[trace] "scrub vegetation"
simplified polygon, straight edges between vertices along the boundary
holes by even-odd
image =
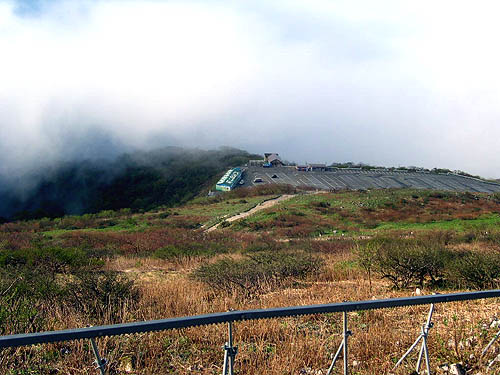
[[[178,207],[160,207],[143,213],[126,208],[82,215],[11,222],[0,225],[0,334],[31,332],[245,309],[325,303],[413,295],[417,287],[423,294],[498,288],[500,281],[500,195],[411,190],[344,191],[332,193],[302,191],[289,186],[268,185],[210,197],[196,198]],[[238,374],[325,374],[332,354],[340,343],[341,315],[333,314],[235,323],[235,341],[239,346],[236,365]],[[100,350],[109,362],[110,373],[157,374],[220,374],[226,330],[223,326],[208,326],[174,331],[98,339]],[[395,362],[417,337],[426,315],[426,306],[349,313],[350,328],[354,333],[349,348],[353,374],[389,374]],[[479,358],[481,350],[498,330],[494,320],[498,313],[498,300],[446,304],[437,306],[429,343],[433,368],[446,364],[459,363],[473,374],[484,372],[484,359]],[[95,373],[90,342],[77,341],[0,351],[0,372],[8,374]],[[209,232],[207,228],[227,218],[283,194],[296,194],[292,198]],[[408,374],[414,363],[410,361],[394,374]],[[496,346],[489,354],[493,359],[500,349]]]

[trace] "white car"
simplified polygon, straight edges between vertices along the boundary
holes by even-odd
[[[258,177],[256,178],[255,178],[253,182],[255,183],[259,183],[263,182],[262,178]]]

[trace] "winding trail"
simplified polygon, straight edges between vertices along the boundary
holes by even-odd
[[[276,198],[270,199],[263,202],[254,207],[249,210],[226,218],[220,222],[206,229],[205,232],[210,232],[216,230],[224,221],[229,223],[233,222],[237,220],[243,219],[256,213],[257,212],[267,208],[273,207],[275,205],[279,203],[289,199],[296,195],[290,194],[285,194]]]

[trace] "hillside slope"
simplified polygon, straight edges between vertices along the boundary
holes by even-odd
[[[411,190],[343,191],[311,194],[288,186],[266,185],[211,197],[199,197],[175,208],[162,208],[142,213],[120,210],[60,218],[0,224],[0,334],[53,330],[237,310],[316,304],[410,296],[418,286],[423,294],[452,292],[467,289],[492,289],[500,286],[500,195]],[[252,375],[324,374],[341,339],[341,317],[337,314],[298,317],[235,323],[235,342],[240,345],[236,365],[241,373]],[[99,340],[99,347],[113,372],[142,374],[173,373],[184,375],[221,373],[221,344],[225,340],[226,328],[219,324],[178,331],[157,332],[145,335],[125,335]],[[471,373],[483,372],[486,361],[481,358],[481,351],[498,330],[498,301],[488,300],[438,305],[433,319],[435,323],[428,343],[433,373],[438,373],[438,366],[460,362]],[[359,375],[408,373],[407,368],[392,373],[394,363],[414,341],[426,316],[428,306],[349,313],[349,328],[355,333],[348,349]],[[94,358],[88,346],[73,342],[25,347],[0,352],[0,363],[21,373],[49,373],[55,368],[69,374],[77,367],[83,373],[95,373]],[[261,210],[250,211],[263,202],[286,194],[293,197]],[[254,213],[231,222],[223,221],[241,212]],[[203,228],[221,222],[220,226],[208,234]],[[500,373],[499,363],[495,363],[491,373]],[[493,358],[499,353],[492,350],[487,358]]]
[[[29,219],[45,217],[58,217],[68,214],[79,214],[126,208],[134,210],[145,210],[162,205],[170,206],[181,204],[194,197],[213,183],[215,178],[228,167],[245,163],[256,156],[241,150],[230,148],[224,148],[208,151],[175,147],[169,147],[148,152],[139,152],[124,155],[112,161],[81,161],[69,163],[42,170],[14,181],[0,180],[0,218],[9,219]]]

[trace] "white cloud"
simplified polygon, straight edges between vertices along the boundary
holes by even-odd
[[[290,159],[314,161],[351,160],[393,165],[406,164],[459,168],[497,178],[498,153],[500,77],[497,73],[500,57],[494,41],[500,30],[495,19],[498,10],[495,2],[482,2],[481,6],[467,2],[345,1],[334,2],[325,0],[264,2],[222,1],[64,1],[50,2],[37,14],[19,14],[13,1],[0,2],[0,160],[4,168],[31,165],[43,159],[55,160],[71,151],[71,134],[87,134],[79,128],[97,129],[124,144],[139,147],[159,146],[159,139],[204,147],[226,144],[251,148],[255,151],[276,150]]]

